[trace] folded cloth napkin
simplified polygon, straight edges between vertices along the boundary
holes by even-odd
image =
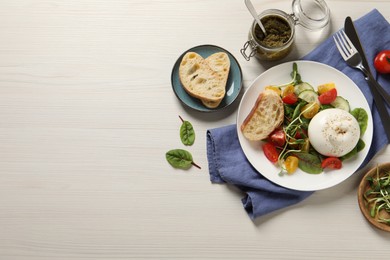
[[[313,192],[299,191],[285,188],[273,183],[257,172],[247,160],[240,146],[235,124],[218,128],[207,130],[207,156],[209,164],[210,179],[212,183],[226,183],[236,187],[245,193],[242,203],[249,216],[253,219],[274,211],[297,203],[310,196]],[[370,161],[374,155],[384,147],[387,143],[387,139],[382,124],[375,106],[373,104],[373,99],[368,86],[361,72],[355,69],[348,67],[336,49],[332,36],[322,43],[314,50],[302,59],[307,60],[311,60],[321,62],[336,68],[350,77],[364,93],[372,109],[374,125],[374,135],[372,145],[368,155],[361,167]],[[366,52],[367,58],[371,66],[376,53],[390,46],[390,28],[389,24],[383,16],[375,9],[354,22],[356,28],[361,39],[362,45]],[[390,77],[381,75],[377,77],[379,82],[384,88],[390,89]],[[372,66],[372,73],[376,72]]]

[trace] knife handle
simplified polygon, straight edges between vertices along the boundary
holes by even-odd
[[[382,122],[387,138],[387,143],[389,143],[390,139],[390,117],[384,102],[380,93],[375,84],[376,81],[368,81],[372,94],[373,94],[373,98]]]
[[[368,72],[365,78],[368,83],[374,88],[376,88],[382,97],[386,102],[389,106],[390,104],[390,96],[383,88],[374,78],[371,73]]]

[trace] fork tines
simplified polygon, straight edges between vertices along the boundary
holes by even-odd
[[[338,49],[344,60],[345,60],[347,59],[358,51],[356,49],[348,37],[345,33],[344,30],[340,30],[340,31],[336,33],[333,37],[336,45]]]

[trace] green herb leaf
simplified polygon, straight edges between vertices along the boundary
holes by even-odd
[[[171,150],[166,153],[166,159],[170,165],[174,167],[175,168],[185,169],[189,169],[192,165],[200,169],[200,167],[193,162],[193,158],[190,152],[187,151],[182,149],[173,149],[175,150]]]
[[[181,140],[184,145],[190,145],[194,144],[195,138],[195,132],[193,127],[191,123],[188,121],[183,120],[180,116],[178,117],[182,120],[182,124],[180,128],[180,136]]]
[[[305,101],[300,101],[296,107],[295,108],[293,113],[292,120],[296,119],[301,113],[301,108],[308,103]]]
[[[313,155],[308,153],[298,153],[294,154],[299,158],[299,161],[298,166],[301,170],[310,174],[318,174],[322,173],[323,170],[321,166],[321,161],[318,156]]]
[[[294,85],[296,85],[302,82],[301,79],[301,77],[299,73],[298,72],[298,66],[294,61],[293,66],[293,71],[291,72],[292,82],[290,82]]]
[[[365,132],[367,128],[368,122],[368,115],[366,111],[362,108],[356,108],[352,110],[351,113],[356,119],[358,121],[360,129],[360,135],[362,136]]]
[[[350,158],[354,156],[359,152],[364,149],[365,145],[365,142],[361,139],[360,138],[357,144],[353,149],[353,150],[348,153],[345,155],[339,158],[342,160],[345,160]]]

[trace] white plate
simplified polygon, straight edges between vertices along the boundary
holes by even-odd
[[[239,106],[237,121],[237,129],[239,141],[244,152],[250,163],[266,178],[275,183],[284,187],[297,190],[310,191],[318,190],[328,188],[340,183],[352,175],[357,170],[364,160],[368,152],[371,145],[373,133],[373,123],[371,115],[371,111],[366,99],[363,94],[353,81],[344,74],[337,70],[327,65],[316,62],[308,61],[294,61],[297,63],[299,72],[303,81],[310,83],[315,89],[318,85],[330,82],[335,82],[338,94],[348,100],[352,109],[359,107],[363,108],[367,111],[368,117],[368,124],[367,129],[362,138],[366,145],[364,149],[355,156],[343,162],[343,166],[341,169],[324,172],[320,174],[309,174],[304,172],[299,169],[292,175],[279,176],[280,168],[276,165],[272,164],[265,156],[260,146],[262,142],[252,142],[246,139],[242,134],[240,130],[241,125],[253,106],[259,94],[263,91],[266,86],[282,84],[291,81],[292,61],[273,67],[257,77],[244,94]]]

